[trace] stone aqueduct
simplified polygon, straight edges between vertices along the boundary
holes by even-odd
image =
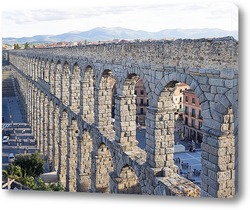
[[[115,44],[108,44],[61,48],[18,50],[9,52],[9,63],[20,88],[21,98],[24,105],[26,119],[31,125],[39,150],[49,162],[52,170],[57,171],[60,182],[64,184],[68,192],[99,192],[189,196],[207,196],[228,198],[235,195],[238,189],[237,175],[238,171],[238,42],[229,36],[224,38],[188,40],[162,41]],[[176,82],[182,82],[188,84],[195,92],[201,104],[203,123],[203,127],[201,188],[178,174],[173,158],[174,146],[174,114],[172,96]],[[138,78],[142,79],[148,95],[149,104],[146,115],[146,147],[144,151],[137,146],[136,133],[136,108],[134,90],[135,82]],[[112,88],[109,81],[112,77],[116,82],[115,109],[115,125],[111,124],[111,114]]]

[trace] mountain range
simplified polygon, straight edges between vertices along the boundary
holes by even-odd
[[[233,36],[238,41],[238,31],[229,31],[213,28],[191,29],[169,29],[163,30],[156,32],[149,32],[141,30],[135,30],[118,27],[109,28],[105,27],[99,27],[86,31],[74,31],[57,35],[38,35],[31,37],[24,37],[20,38],[8,37],[2,38],[2,43],[7,44],[20,43],[20,44],[28,42],[29,43],[45,43],[67,41],[65,42],[85,41],[83,40],[92,41],[110,40],[117,39],[126,39],[130,40],[137,39],[166,39],[164,38],[171,39],[177,39],[179,38],[186,39],[211,38],[229,36]]]

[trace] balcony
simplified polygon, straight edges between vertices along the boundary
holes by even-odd
[[[191,124],[191,127],[196,128],[195,124]]]
[[[145,107],[149,105],[145,103],[139,103],[141,104],[136,104],[140,106],[145,106]]]

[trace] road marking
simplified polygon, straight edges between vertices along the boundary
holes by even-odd
[[[12,125],[8,123],[4,123],[3,125],[2,123],[2,128],[8,128]]]

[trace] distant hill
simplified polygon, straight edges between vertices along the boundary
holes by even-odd
[[[38,43],[59,42],[64,41],[68,42],[73,41],[82,41],[86,40],[91,41],[107,40],[120,39],[160,39],[169,38],[169,39],[176,38],[174,39],[181,38],[191,39],[204,38],[209,38],[229,36],[233,36],[238,41],[238,31],[228,31],[214,28],[214,29],[207,28],[201,29],[170,29],[162,30],[158,32],[150,32],[139,30],[135,30],[118,27],[109,28],[103,27],[99,27],[86,31],[75,31],[61,34],[57,35],[38,35],[31,37],[26,37],[18,38],[10,37],[2,38],[2,43],[7,44],[20,43],[20,44],[28,42],[29,43]]]

